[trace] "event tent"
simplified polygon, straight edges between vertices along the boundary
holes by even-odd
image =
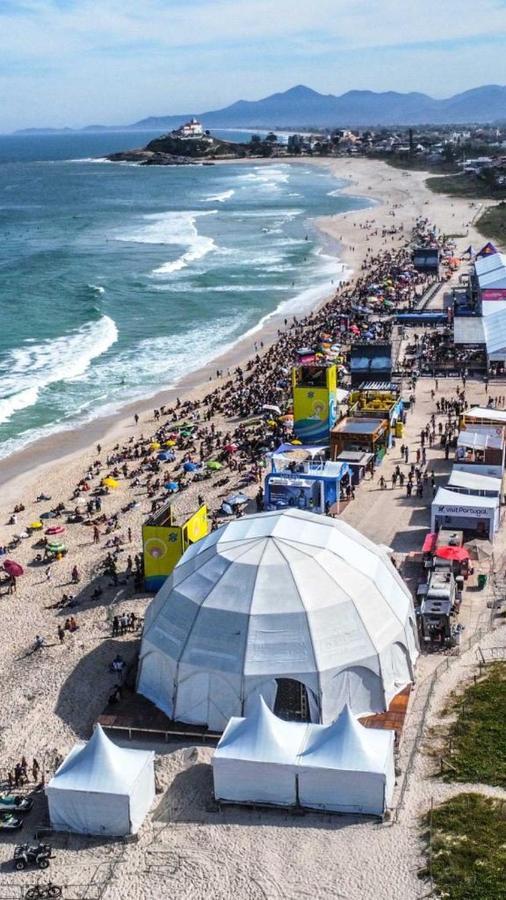
[[[295,772],[296,757],[305,735],[307,725],[281,720],[270,711],[260,695],[251,714],[246,718],[231,718],[219,742],[213,758],[213,769],[214,789],[216,799],[232,802],[256,803],[282,805],[295,805],[297,798]]]
[[[394,758],[394,732],[390,730],[371,729],[362,726],[352,714],[346,705],[336,721],[329,726],[309,725],[304,748],[298,759],[298,793],[300,806],[338,812],[382,815],[386,807],[391,805],[395,781]]]
[[[258,697],[252,714],[245,718],[231,718],[213,756],[214,797],[222,802],[270,804],[278,806],[300,806],[325,811],[382,815],[386,807],[391,805],[395,780],[394,763],[394,731],[365,728],[359,723],[346,705],[335,722],[326,726],[281,720],[270,711],[263,698]]]
[[[431,512],[431,531],[435,531],[439,528],[471,529],[481,532],[492,541],[499,526],[499,498],[459,494],[454,491],[443,488],[439,488],[432,503]]]
[[[467,472],[454,468],[451,473],[448,483],[448,487],[457,493],[486,496],[499,497],[501,493],[502,483],[502,479],[476,473],[470,470],[469,466]]]
[[[411,594],[385,551],[346,523],[306,511],[289,509],[247,516],[227,523],[188,549],[147,610],[140,658],[137,690],[175,720],[208,726],[213,731],[222,731],[232,716],[247,716],[257,695],[262,694],[270,708],[286,716],[325,723],[332,722],[347,702],[357,715],[387,710],[392,698],[413,680],[413,669],[417,654],[417,632]]]
[[[46,787],[51,825],[56,830],[96,835],[121,836],[137,832],[154,799],[155,794],[154,771],[154,752],[125,749],[113,743],[98,724],[89,742],[75,745]]]

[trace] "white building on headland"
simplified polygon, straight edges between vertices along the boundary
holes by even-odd
[[[172,133],[176,136],[186,139],[192,138],[199,139],[203,137],[205,133],[202,124],[197,119],[193,118],[189,122],[185,123]]]

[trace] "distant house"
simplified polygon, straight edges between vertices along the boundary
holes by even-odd
[[[173,135],[185,139],[193,139],[191,138],[199,139],[203,138],[205,134],[203,126],[197,119],[193,118],[188,122],[184,124],[177,129],[173,131]]]

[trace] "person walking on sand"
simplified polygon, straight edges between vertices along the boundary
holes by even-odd
[[[45,572],[46,581],[50,581],[51,577],[51,567],[49,566],[46,567]]]
[[[100,531],[97,525],[94,526],[93,535],[93,540],[95,544],[101,543],[100,542]]]
[[[65,632],[64,628],[63,628],[60,623],[57,630],[58,636],[58,638],[61,645],[64,641],[65,636]]]

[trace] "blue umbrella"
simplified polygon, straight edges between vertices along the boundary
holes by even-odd
[[[171,492],[175,492],[179,490],[179,486],[178,482],[171,481],[164,484],[165,489]]]
[[[163,461],[173,461],[175,457],[174,458],[174,454],[169,451],[162,451],[157,455],[158,460]]]
[[[184,471],[188,472],[192,472],[198,469],[198,465],[194,463],[190,462],[185,462],[183,466]]]

